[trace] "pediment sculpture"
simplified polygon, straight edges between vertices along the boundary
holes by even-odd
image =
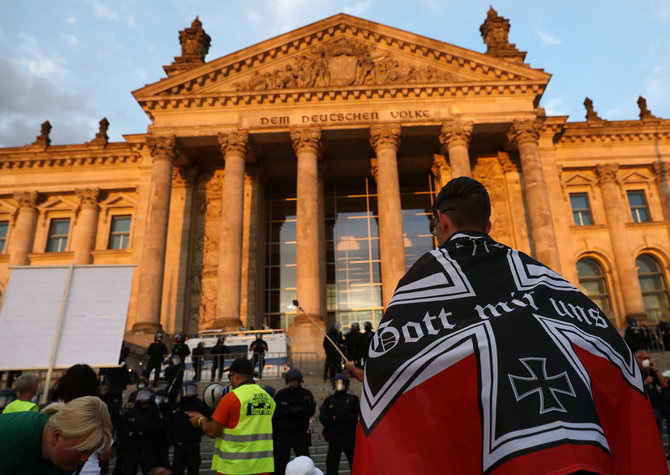
[[[396,84],[429,83],[453,80],[452,75],[438,70],[430,65],[420,66],[399,61],[389,53],[377,49],[364,42],[351,39],[342,36],[320,45],[313,46],[308,52],[302,54],[285,66],[265,72],[255,71],[250,79],[233,84],[238,91],[257,91],[283,89],[337,87]]]

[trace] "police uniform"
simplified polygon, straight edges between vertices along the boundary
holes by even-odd
[[[326,459],[327,475],[336,475],[339,470],[340,455],[343,450],[351,468],[353,464],[356,430],[359,412],[359,399],[355,395],[349,394],[344,391],[337,391],[332,395],[326,398],[320,408],[319,420],[324,427],[323,432],[324,437],[328,443],[328,451]]]
[[[296,456],[309,456],[310,436],[308,429],[310,418],[314,415],[316,406],[312,393],[306,389],[301,387],[289,388],[280,389],[275,396],[276,408],[273,419],[273,426],[275,446],[275,474],[283,475],[290,458],[291,447]]]

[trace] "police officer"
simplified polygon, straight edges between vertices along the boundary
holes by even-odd
[[[276,409],[273,418],[273,430],[275,445],[275,474],[283,475],[290,458],[291,447],[296,456],[309,456],[309,448],[311,444],[309,430],[309,420],[315,413],[316,404],[311,392],[301,386],[303,379],[300,369],[292,368],[285,374],[285,380],[288,386],[278,391],[275,396]]]
[[[350,331],[346,335],[344,339],[347,352],[348,359],[356,364],[356,366],[362,366],[363,348],[365,344],[364,341],[365,337],[360,332],[360,326],[358,322],[352,322]]]
[[[268,351],[268,346],[266,342],[262,339],[262,334],[257,332],[256,336],[256,340],[250,345],[249,351],[253,352],[252,355],[252,363],[254,367],[258,364],[258,378],[262,380],[262,374],[265,363],[265,352]]]
[[[327,475],[337,475],[339,468],[340,455],[343,450],[351,468],[353,463],[356,429],[359,412],[359,399],[354,395],[347,393],[349,386],[349,379],[344,373],[340,373],[335,376],[333,383],[335,393],[325,399],[320,408],[319,419],[324,428],[323,433],[324,437],[328,443],[328,450],[326,459]]]
[[[184,337],[180,334],[175,334],[175,341],[176,343],[172,349],[171,355],[176,355],[180,357],[182,367],[186,366],[185,365],[186,359],[191,353],[191,352],[187,344],[184,341]]]
[[[168,352],[166,345],[162,341],[162,333],[159,332],[155,334],[154,342],[150,344],[147,350],[149,357],[145,372],[146,378],[149,378],[152,370],[155,369],[154,383],[153,384],[155,388],[159,381],[162,362]]]
[[[200,381],[201,377],[201,373],[204,355],[205,354],[204,347],[204,342],[199,342],[192,352],[192,356],[194,372],[194,376],[193,381]]]
[[[342,359],[340,354],[333,345],[333,342],[342,351],[344,352],[344,343],[341,332],[339,330],[339,323],[334,323],[328,331],[327,334],[328,338],[324,337],[323,346],[326,356],[324,364],[324,372],[323,376],[324,382],[329,378],[332,382],[332,378],[341,370],[341,365]]]
[[[173,354],[169,360],[169,364],[165,371],[165,376],[167,383],[168,400],[170,404],[175,404],[181,388],[183,381],[184,370],[183,363],[179,355]]]
[[[212,409],[197,397],[197,389],[195,383],[191,381],[183,383],[180,400],[173,408],[170,415],[168,430],[171,442],[174,447],[174,454],[172,470],[172,475],[182,475],[186,469],[189,475],[197,475],[201,464],[200,449],[200,444],[203,433],[202,428],[191,425],[188,414],[184,411],[197,411],[207,418],[211,417]]]
[[[213,359],[212,363],[211,378],[212,381],[215,381],[215,374],[218,367],[218,376],[217,381],[221,380],[225,364],[225,357],[224,355],[230,352],[228,347],[224,344],[225,340],[225,336],[220,336],[217,340],[216,345],[212,348],[211,353]]]
[[[124,415],[124,434],[123,439],[125,447],[125,460],[121,471],[122,475],[135,475],[140,465],[144,474],[150,469],[157,465],[157,448],[160,440],[162,425],[158,409],[154,401],[155,395],[153,389],[147,387],[138,391],[136,401],[126,405],[127,409]]]
[[[159,413],[161,424],[161,429],[158,438],[156,453],[156,466],[161,467],[169,467],[169,453],[170,441],[168,435],[168,421],[172,411],[172,406],[169,401],[169,397],[168,392],[164,389],[159,389],[155,394],[155,403]]]

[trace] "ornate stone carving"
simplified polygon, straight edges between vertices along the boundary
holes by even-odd
[[[401,126],[393,124],[383,124],[385,125],[372,126],[370,129],[370,144],[377,154],[381,148],[392,148],[396,151],[400,145],[401,137]]]
[[[176,155],[176,138],[174,135],[168,136],[157,136],[149,135],[146,140],[147,145],[150,149],[153,160],[173,160]]]
[[[436,179],[441,180],[441,177],[449,173],[450,172],[450,168],[449,164],[444,155],[438,154],[434,154],[433,164],[431,170]]]
[[[646,100],[643,96],[639,96],[637,103],[639,107],[640,110],[639,117],[641,120],[650,119],[656,118],[656,116],[652,114],[650,110],[648,109]]]
[[[586,97],[584,101],[584,105],[586,110],[586,116],[585,116],[587,121],[602,121],[602,120],[595,111],[594,109],[593,102],[590,98]]]
[[[519,171],[520,167],[516,162],[512,160],[509,154],[505,152],[498,152],[498,160],[504,172],[507,173]]]
[[[311,151],[317,153],[321,152],[321,130],[318,128],[295,128],[290,131],[291,138],[294,151],[298,154],[304,151]]]
[[[189,27],[179,32],[179,40],[181,45],[182,53],[180,57],[175,58],[176,62],[196,62],[203,63],[208,52],[211,42],[210,36],[206,33],[202,27],[202,23],[197,16]]]
[[[228,153],[237,153],[245,157],[246,157],[248,150],[248,131],[237,130],[239,131],[234,131],[227,134],[218,134],[218,140],[221,148],[221,152],[224,157]]]
[[[49,136],[51,131],[52,127],[48,120],[41,124],[41,131],[40,135],[36,137],[36,141],[31,145],[41,146],[45,148],[49,146],[51,142],[51,140]]]
[[[653,171],[656,176],[662,179],[670,179],[670,163],[664,162],[654,162],[652,166]]]
[[[371,165],[371,173],[375,180],[377,179],[378,165],[376,156],[370,159]]]
[[[194,180],[197,175],[198,171],[197,167],[193,166],[189,167],[183,167],[173,168],[172,179],[172,188],[185,188],[193,184]]]
[[[398,60],[388,53],[376,49],[364,42],[341,36],[325,43],[317,45],[282,67],[262,73],[256,70],[249,80],[235,84],[237,91],[256,91],[280,89],[306,88],[345,87],[352,86],[421,83],[433,83],[439,81],[453,80],[452,75],[438,70],[431,66],[419,66]]]
[[[519,145],[525,142],[532,142],[536,143],[538,142],[542,125],[539,121],[525,121],[515,120],[508,133],[508,140]]]
[[[29,192],[14,192],[13,197],[18,203],[18,208],[29,208],[33,209],[36,207],[39,195],[36,191],[31,191]]]
[[[446,151],[451,145],[462,145],[469,147],[471,136],[473,129],[473,123],[470,121],[453,121],[442,124],[441,131],[439,140]]]
[[[509,43],[508,37],[510,26],[509,20],[500,16],[491,6],[487,13],[487,17],[485,21],[480,27],[480,33],[487,47],[486,53],[493,56],[504,57],[522,62],[526,54],[519,51],[514,44]]]
[[[616,183],[617,179],[617,171],[619,170],[619,166],[615,164],[601,164],[596,166],[596,173],[599,179],[601,184],[610,183]]]
[[[80,199],[79,207],[80,209],[85,208],[89,208],[98,209],[98,200],[100,196],[100,188],[88,188],[86,189],[81,189],[75,190],[76,196]]]
[[[109,125],[108,119],[104,118],[99,122],[99,130],[94,139],[88,143],[94,144],[98,144],[106,146],[108,142],[108,137],[107,132]]]

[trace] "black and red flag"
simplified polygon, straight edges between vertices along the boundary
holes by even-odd
[[[499,243],[484,234],[463,231],[451,237],[444,245],[422,256],[399,283],[368,351],[353,474],[483,473],[487,474],[570,473],[582,470],[606,474],[669,473],[660,437],[634,355],[600,309],[575,287],[553,271],[524,254]]]

